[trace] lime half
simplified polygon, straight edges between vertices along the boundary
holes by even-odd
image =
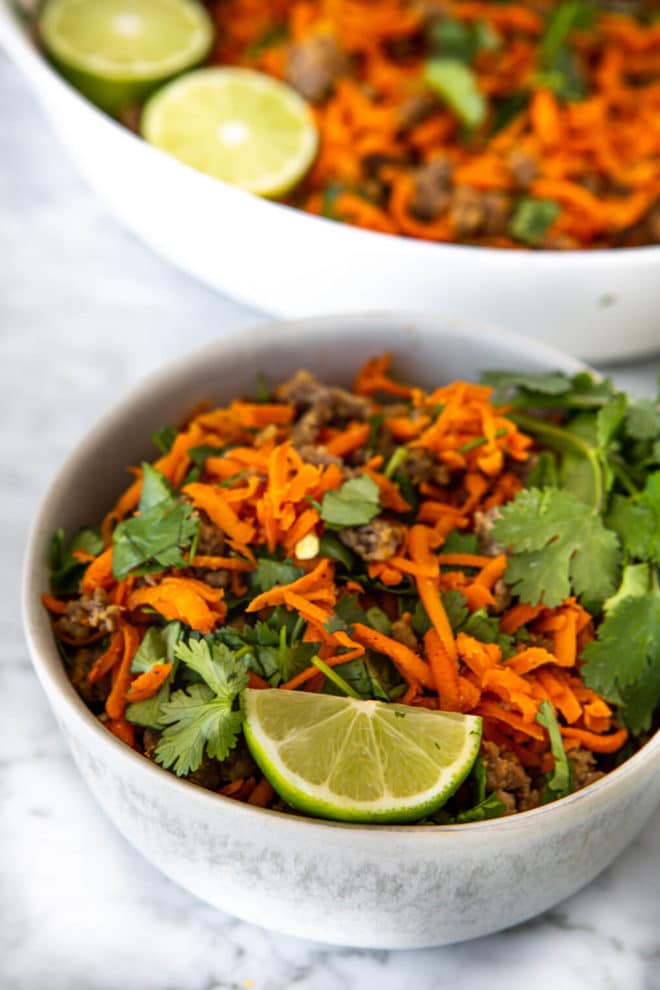
[[[108,112],[116,113],[125,107],[141,101],[159,84],[200,63],[208,54],[214,38],[213,24],[203,5],[195,0],[47,0],[39,20],[40,37],[50,56],[65,76],[88,97]]]
[[[244,734],[253,757],[280,796],[294,808],[317,817],[366,823],[415,821],[438,809],[456,790],[468,774],[478,754],[481,736],[481,721],[479,717],[371,701],[302,692],[246,689],[243,694]]]
[[[148,101],[142,117],[142,133],[146,140],[188,165],[216,178],[262,196],[273,198],[283,195],[297,184],[311,165],[317,149],[317,131],[311,111],[305,101],[290,87],[264,74],[240,68],[209,68],[191,72],[167,85]]]

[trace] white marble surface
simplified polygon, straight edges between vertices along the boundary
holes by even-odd
[[[281,937],[236,921],[192,899],[146,864],[108,824],[77,775],[31,670],[21,632],[19,608],[19,574],[26,531],[40,495],[60,460],[93,419],[142,374],[192,345],[254,322],[255,314],[192,283],[126,235],[78,180],[14,70],[0,57],[0,516],[0,986],[4,990],[231,990],[250,986],[257,990],[397,990],[401,988],[487,990],[660,990],[660,810],[630,849],[589,888],[541,918],[506,933],[456,947],[403,953],[343,950]],[[618,382],[651,394],[658,362],[615,369]]]

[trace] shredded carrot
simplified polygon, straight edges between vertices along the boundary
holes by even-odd
[[[98,657],[89,671],[88,678],[89,682],[93,684],[101,680],[115,665],[120,659],[124,650],[124,635],[121,625],[112,635],[109,645],[105,652]]]
[[[156,694],[171,672],[173,664],[169,663],[161,663],[154,665],[147,671],[139,675],[131,684],[126,695],[126,700],[130,702],[135,702],[145,700]]]
[[[112,547],[107,547],[101,554],[90,563],[85,572],[81,581],[81,590],[89,595],[97,588],[109,589],[116,582],[112,570],[112,562],[113,552]]]
[[[451,711],[461,711],[459,680],[457,663],[451,661],[436,630],[431,628],[425,635],[424,640],[426,653],[431,667],[437,692],[443,709]]]
[[[120,662],[113,670],[114,680],[105,705],[106,712],[111,720],[123,719],[128,692],[131,680],[130,671],[131,663],[140,642],[140,636],[137,630],[128,624],[124,624],[121,629],[123,642],[123,652]]]
[[[107,727],[111,733],[117,737],[122,742],[132,748],[135,746],[135,726],[121,718],[116,719],[110,719],[107,723]]]
[[[62,615],[66,613],[69,603],[63,600],[57,598],[49,594],[45,593],[41,597],[42,603],[47,610],[52,613],[58,615]]]
[[[624,728],[607,735],[601,735],[584,730],[560,726],[560,731],[566,742],[567,749],[574,748],[578,746],[583,746],[597,753],[613,753],[620,749],[628,738],[628,731]]]
[[[274,795],[274,789],[268,780],[264,777],[262,777],[250,794],[247,800],[249,804],[259,807],[267,807]]]
[[[432,673],[427,664],[422,660],[408,647],[361,623],[356,623],[353,627],[353,635],[358,642],[367,647],[390,657],[404,677],[408,676],[414,681],[426,687],[434,687],[434,682]]]
[[[158,611],[166,620],[178,620],[184,622],[193,629],[205,634],[212,632],[217,623],[225,617],[226,613],[222,589],[214,589],[196,579],[166,576],[158,584],[135,589],[128,597],[128,607],[133,610],[147,605]]]

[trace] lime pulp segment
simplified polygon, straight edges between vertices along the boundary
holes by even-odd
[[[401,822],[417,820],[438,809],[455,791],[468,774],[478,754],[481,736],[481,721],[479,717],[378,702],[300,692],[247,689],[243,696],[245,736],[255,761],[283,799],[297,809],[318,817],[360,822]]]
[[[317,132],[311,111],[303,99],[290,87],[261,73],[239,68],[208,68],[189,73],[165,86],[149,100],[142,117],[142,133],[146,140],[188,165],[213,177],[266,197],[282,196],[295,186],[309,168],[317,150]]]

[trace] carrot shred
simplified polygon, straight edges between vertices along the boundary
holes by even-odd
[[[127,693],[129,689],[131,680],[130,669],[132,660],[141,640],[138,631],[133,627],[124,623],[121,628],[123,643],[123,652],[120,662],[114,669],[115,678],[109,694],[106,700],[105,709],[109,718],[114,720],[123,719],[125,710]]]
[[[432,671],[436,689],[442,708],[449,711],[461,711],[458,665],[450,659],[436,630],[431,628],[424,636],[425,650]]]
[[[135,747],[135,726],[122,718],[116,719],[109,719],[106,724],[109,731],[125,744],[133,748]]]
[[[211,633],[218,622],[225,618],[226,612],[222,589],[211,588],[203,582],[192,578],[166,576],[158,584],[135,589],[128,596],[128,609],[136,609],[146,605],[158,611],[165,619],[182,621],[194,629],[205,634]]]
[[[274,795],[274,789],[268,780],[264,777],[262,777],[250,794],[247,800],[248,804],[258,807],[267,807]]]
[[[136,702],[148,699],[154,696],[164,683],[171,672],[173,666],[171,662],[156,664],[133,680],[126,694],[126,700],[130,702]]]
[[[564,738],[566,747],[570,749],[579,746],[583,746],[595,753],[612,753],[621,748],[628,738],[628,729],[621,729],[607,735],[599,735],[592,732],[571,727],[560,726],[561,733]]]
[[[357,641],[366,647],[390,657],[404,677],[408,676],[414,681],[428,688],[433,688],[435,684],[432,673],[428,665],[408,647],[361,623],[354,623],[353,628],[353,635]]]

